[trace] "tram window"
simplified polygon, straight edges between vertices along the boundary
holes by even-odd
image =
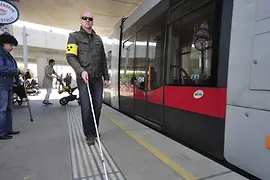
[[[212,1],[213,0],[171,0],[170,3],[170,5],[171,7],[177,4],[178,4],[176,8],[172,11],[171,20],[172,21],[183,16],[189,12],[190,11],[204,4],[206,4]]]
[[[149,58],[147,73],[148,71],[147,90],[150,91],[156,89],[162,86],[163,85],[162,80],[163,82],[162,74],[163,76],[163,59],[164,39],[165,29],[160,27],[164,27],[166,24],[166,16],[162,16],[161,18],[154,22],[150,24],[149,23],[148,32],[149,36],[148,51],[148,60]]]
[[[111,67],[112,55],[112,51],[110,50],[107,54],[107,65],[109,73],[110,78],[110,80],[112,76],[111,72],[112,74]]]
[[[202,5],[203,4],[210,2],[212,0],[192,0],[191,3],[191,8],[193,9],[198,7]]]
[[[136,47],[135,56],[136,58],[135,69],[136,85],[139,89],[144,90],[145,90],[146,76],[145,77],[146,70],[145,72],[147,57],[146,59],[147,53],[147,29],[145,28],[143,29],[137,33],[136,40]]]
[[[120,64],[120,84],[128,84],[132,83],[132,78],[134,74],[133,67],[134,69],[134,52],[135,48],[134,37],[133,37],[128,40],[124,42],[122,48],[123,46],[122,52]]]
[[[185,1],[186,0],[170,0],[170,7],[172,7],[178,3]]]
[[[172,24],[169,28],[169,42],[167,50],[168,54],[166,65],[166,84],[177,85],[194,85],[211,86],[211,82],[212,76],[211,72],[212,56],[212,37],[213,31],[214,13],[214,9],[211,3],[180,19]]]
[[[190,10],[190,2],[192,1],[186,1],[180,5],[174,10],[172,11],[171,20],[172,21],[176,19],[177,18],[179,18],[183,16],[189,12]]]

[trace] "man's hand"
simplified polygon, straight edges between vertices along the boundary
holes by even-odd
[[[109,85],[109,81],[108,80],[104,80],[104,86],[106,89]]]
[[[87,85],[88,83],[88,73],[85,71],[84,70],[81,74],[82,79],[84,80]]]

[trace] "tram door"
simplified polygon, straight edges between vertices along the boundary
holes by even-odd
[[[136,82],[134,88],[134,110],[136,115],[145,119],[153,124],[159,125],[163,125],[163,57],[164,45],[165,31],[166,15],[156,21],[150,24],[137,33],[136,39],[135,62],[135,72]]]
[[[135,77],[136,79],[134,89],[134,114],[140,117],[146,118],[146,91],[145,93],[146,83],[145,68],[147,64],[147,33],[146,29],[143,29],[137,33],[136,37],[136,41],[135,58],[135,69],[134,67],[135,73]]]

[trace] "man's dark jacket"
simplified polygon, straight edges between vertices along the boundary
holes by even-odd
[[[90,78],[104,77],[104,80],[109,80],[109,76],[107,67],[107,63],[106,56],[103,43],[101,37],[96,34],[94,30],[93,29],[91,34],[89,34],[81,27],[80,31],[76,31],[74,32],[69,35],[68,41],[66,49],[66,57],[69,64],[75,71],[76,73],[77,79],[81,79],[81,74],[84,70],[88,72],[89,79]]]

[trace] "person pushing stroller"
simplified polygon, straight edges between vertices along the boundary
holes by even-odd
[[[55,75],[57,79],[61,79],[61,77],[57,74],[53,68],[53,67],[55,64],[55,60],[51,59],[50,58],[49,63],[45,68],[45,75],[43,81],[43,88],[46,88],[47,90],[47,92],[44,99],[43,104],[48,105],[53,105],[51,104],[53,103],[49,102],[49,98],[52,91],[52,86],[53,78],[54,78],[53,74]]]

